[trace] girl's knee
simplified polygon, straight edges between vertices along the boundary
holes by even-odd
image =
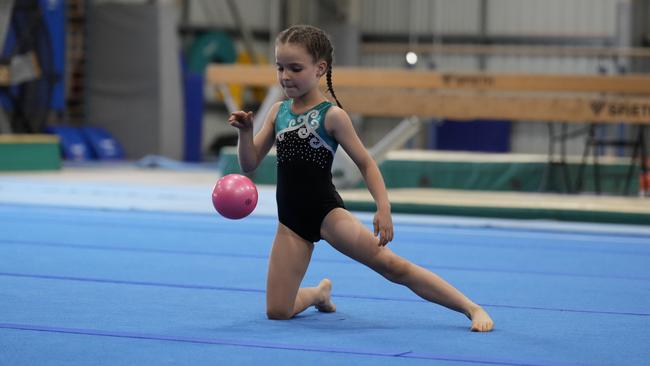
[[[266,314],[268,319],[273,320],[287,320],[292,318],[293,316],[293,309],[284,308],[278,307],[267,307]]]
[[[410,272],[412,265],[410,262],[394,254],[389,256],[383,260],[378,272],[383,276],[392,282],[403,284],[408,276]]]

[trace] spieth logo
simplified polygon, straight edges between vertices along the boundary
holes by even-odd
[[[611,117],[630,117],[643,118],[650,117],[650,103],[626,102],[627,101],[608,102],[601,100],[591,101],[590,105],[592,112],[596,115],[600,115],[604,110],[606,114]]]
[[[462,74],[442,74],[442,80],[445,86],[468,87],[490,87],[495,85],[495,80],[493,77],[482,75],[474,75],[470,74],[466,75]]]
[[[599,115],[601,111],[602,111],[606,104],[604,101],[592,101],[591,104],[591,109],[595,115]]]

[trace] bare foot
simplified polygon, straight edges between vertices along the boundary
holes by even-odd
[[[469,312],[467,316],[472,320],[471,331],[476,332],[487,332],[491,331],[494,327],[494,323],[490,316],[483,309],[483,308],[477,305]]]
[[[321,312],[325,312],[328,313],[336,311],[336,306],[331,300],[331,296],[332,282],[326,278],[319,283],[318,288],[320,289],[321,295],[324,300],[315,305],[316,309]]]

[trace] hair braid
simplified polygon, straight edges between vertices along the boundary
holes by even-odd
[[[326,74],[327,89],[332,96],[335,100],[338,106],[339,107],[343,109],[342,105],[341,104],[337,98],[334,91],[332,81],[332,66],[328,64],[328,68]]]

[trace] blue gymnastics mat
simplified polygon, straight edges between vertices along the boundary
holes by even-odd
[[[562,225],[546,222],[525,225],[512,221],[481,222],[463,219],[396,215],[396,237],[391,246],[398,253],[442,276],[488,310],[497,324],[494,333],[469,333],[469,321],[462,315],[425,301],[333,250],[324,242],[319,242],[303,284],[311,286],[326,276],[333,280],[337,313],[325,314],[309,309],[291,321],[272,321],[265,318],[265,280],[267,259],[277,220],[272,213],[263,210],[244,220],[231,221],[220,218],[208,207],[186,208],[181,202],[204,200],[198,190],[115,187],[102,189],[80,183],[58,186],[64,196],[67,189],[85,201],[63,205],[52,202],[34,202],[33,197],[22,197],[11,188],[17,181],[9,179],[0,184],[0,319],[0,365],[259,365],[315,364],[320,365],[512,365],[648,365],[650,349],[650,229],[641,227],[578,225]],[[151,206],[107,207],[112,194],[134,202],[156,198],[168,200],[168,207]],[[26,192],[51,189],[47,182],[22,182]],[[87,198],[98,195],[95,206]],[[368,214],[359,216],[370,226]]]

